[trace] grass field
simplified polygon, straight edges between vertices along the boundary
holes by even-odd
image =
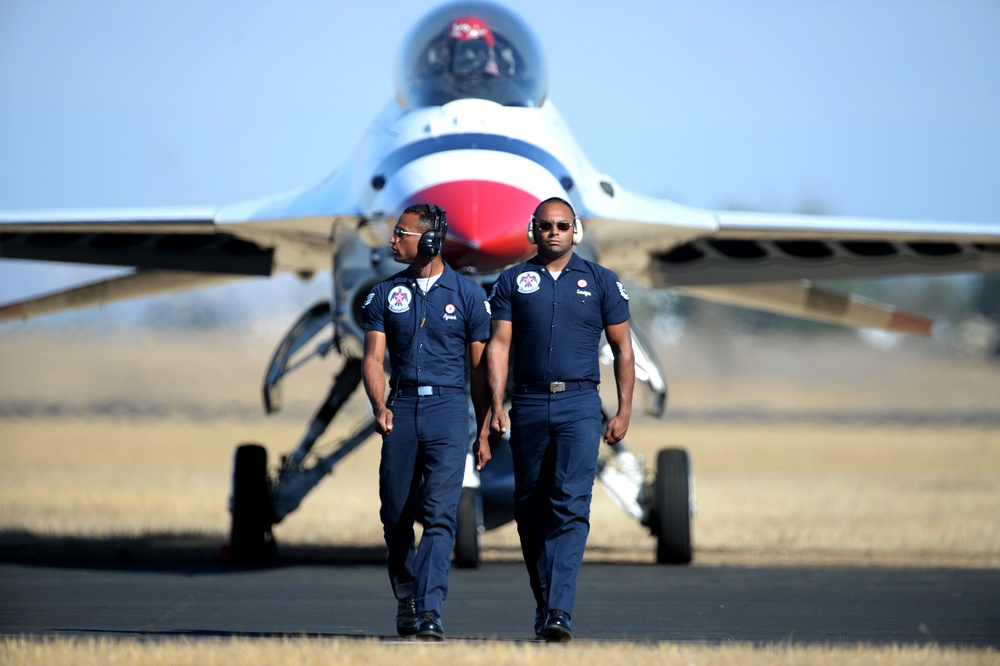
[[[834,565],[1000,567],[1000,429],[991,414],[1000,413],[1000,366],[988,360],[910,342],[886,351],[865,347],[852,338],[821,342],[798,338],[721,338],[708,332],[684,347],[660,349],[671,383],[670,410],[663,420],[637,414],[626,441],[650,463],[661,446],[680,445],[690,450],[699,506],[694,525],[695,566]],[[223,546],[228,530],[227,498],[234,446],[244,440],[265,443],[273,460],[293,447],[339,363],[334,357],[294,378],[285,393],[285,411],[274,419],[260,416],[258,382],[272,340],[253,334],[148,335],[22,334],[6,329],[0,345],[0,545],[12,550],[27,539],[69,540],[111,544],[156,535],[162,545],[181,536]],[[376,481],[378,446],[370,443],[344,461],[295,512],[274,529],[280,544],[381,546]],[[997,663],[997,651],[932,648],[834,648],[660,645],[631,647],[629,663]],[[346,663],[396,660],[398,647],[354,641],[233,641],[115,644],[116,660],[131,663],[302,662]],[[587,560],[653,562],[653,538],[596,489]],[[110,663],[108,646],[98,641],[42,641],[8,639],[0,653],[3,663]],[[518,645],[459,646],[446,647],[453,661],[532,664],[545,657],[535,647]],[[516,533],[508,526],[486,533],[484,559],[518,559]],[[622,647],[573,646],[572,659],[581,663],[621,662]],[[352,429],[365,414],[364,401],[355,398],[324,440],[326,446]],[[440,653],[409,650],[407,661],[440,660]]]
[[[697,565],[821,564],[1000,567],[1000,490],[995,472],[1000,466],[1000,436],[994,427],[952,425],[918,429],[895,426],[683,423],[670,427],[670,441],[684,442],[692,454],[698,509],[693,526]],[[250,438],[274,444],[293,440],[300,428],[286,422],[226,420],[148,419],[15,418],[2,421],[3,464],[0,470],[0,533],[102,539],[163,535],[201,535],[225,544],[228,527],[227,501],[233,444]],[[377,445],[366,446],[349,458],[274,531],[281,544],[380,546],[381,532],[377,514]],[[647,531],[625,515],[602,491],[595,490],[588,560],[653,562],[654,541]],[[484,559],[515,559],[520,555],[512,524],[486,534]],[[663,423],[641,418],[633,427],[633,447],[652,461]]]
[[[358,664],[396,664],[405,662],[409,666],[438,666],[443,663],[470,666],[547,666],[558,660],[578,666],[693,664],[715,666],[744,666],[748,664],[835,666],[885,666],[896,663],[911,666],[995,666],[1000,655],[996,650],[939,647],[891,646],[887,647],[785,646],[762,647],[747,645],[706,646],[669,644],[640,645],[616,643],[596,644],[573,643],[557,646],[519,643],[450,641],[439,645],[412,643],[405,645],[385,645],[372,640],[361,641],[294,638],[263,640],[249,639],[147,642],[136,640],[111,641],[98,639],[43,641],[8,638],[0,651],[5,664],[66,664],[114,666],[140,664],[179,666],[227,666],[234,663],[351,666]],[[558,650],[557,659],[553,660],[553,650]]]

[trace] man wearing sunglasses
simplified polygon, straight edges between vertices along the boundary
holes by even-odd
[[[613,350],[618,410],[608,423],[604,439],[611,446],[623,439],[629,425],[634,377],[634,363],[629,326],[628,294],[613,272],[574,254],[573,246],[582,240],[582,228],[569,202],[553,197],[538,205],[528,225],[528,239],[538,247],[536,257],[505,270],[496,280],[490,298],[492,312],[491,335],[486,351],[492,412],[490,427],[496,437],[508,431],[503,405],[512,354],[513,384],[510,413],[515,480],[515,520],[536,606],[534,628],[535,636],[550,642],[565,642],[572,638],[570,620],[576,593],[576,582],[589,532],[590,505],[601,436],[602,404],[597,388],[600,378],[598,355],[602,332]]]
[[[374,286],[363,304],[362,326],[365,330],[363,381],[374,414],[376,431],[383,436],[379,474],[380,516],[388,549],[388,572],[397,603],[397,631],[400,636],[415,636],[426,641],[444,639],[441,611],[447,592],[449,571],[456,530],[456,511],[462,488],[469,438],[469,414],[466,389],[466,354],[470,360],[470,373],[478,436],[474,448],[477,469],[490,460],[487,423],[488,401],[484,366],[480,363],[489,333],[489,308],[483,288],[450,268],[439,255],[448,229],[445,212],[437,206],[418,204],[406,208],[393,231],[390,247],[394,258],[409,267]],[[415,547],[414,520],[424,525],[419,547]],[[391,371],[387,399],[384,361],[387,350]]]

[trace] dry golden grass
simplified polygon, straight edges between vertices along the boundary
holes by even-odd
[[[912,666],[936,666],[945,664],[994,665],[1000,653],[993,649],[971,649],[944,647],[796,646],[758,647],[747,645],[710,646],[670,644],[585,643],[579,642],[559,646],[493,641],[472,642],[452,641],[442,644],[382,644],[373,640],[317,639],[307,638],[155,641],[92,639],[70,640],[44,640],[6,638],[1,652],[4,663],[23,664],[136,665],[185,665],[210,666],[236,663],[317,665],[392,664],[405,663],[409,666],[437,666],[442,663],[472,666],[547,666],[553,662],[553,651],[558,651],[559,660],[579,666],[605,666],[609,664],[698,664],[728,666],[764,663],[778,665],[807,663],[819,666],[906,664]]]
[[[683,442],[691,452],[698,510],[694,523],[694,539],[698,564],[829,564],[926,566],[930,565],[1000,567],[1000,527],[994,517],[1000,514],[1000,484],[994,472],[1000,468],[1000,435],[995,427],[926,428],[794,425],[726,425],[683,424],[666,427],[648,421],[637,423],[633,433],[634,448],[653,460],[655,450],[665,442]],[[630,525],[604,510],[595,515],[591,547],[631,547],[651,558],[652,541],[625,531]],[[657,442],[657,431],[670,433]],[[605,506],[595,495],[595,506]]]
[[[670,411],[681,413],[704,410],[832,411],[899,411],[917,414],[1000,410],[1000,360],[948,350],[923,339],[906,340],[892,349],[880,350],[867,346],[855,337],[738,336],[724,330],[700,329],[692,331],[677,344],[655,343],[670,384]],[[0,405],[56,406],[65,411],[96,406],[136,406],[162,412],[197,405],[211,414],[227,409],[260,414],[260,385],[265,365],[287,321],[266,327],[254,325],[238,331],[186,332],[51,330],[8,325],[0,329]],[[297,372],[286,385],[284,414],[301,424],[321,399],[340,362],[334,354]]]
[[[228,528],[227,502],[233,448],[242,441],[266,444],[272,461],[293,448],[340,361],[332,357],[292,378],[286,391],[286,410],[274,419],[260,415],[257,376],[271,344],[262,337],[216,333],[187,335],[117,334],[98,339],[74,333],[68,342],[52,333],[12,336],[0,343],[0,405],[9,409],[0,419],[0,531],[59,536],[99,537],[200,533],[224,543]],[[627,443],[652,466],[658,448],[674,444],[690,449],[699,509],[693,525],[697,564],[816,564],[1000,566],[1000,479],[1000,430],[992,423],[943,422],[921,426],[895,421],[880,424],[779,421],[748,423],[670,419],[659,420],[640,415],[634,419]],[[797,339],[735,338],[722,345],[715,356],[699,345],[714,342],[710,335],[694,341],[700,355],[660,350],[672,377],[671,411],[682,414],[756,408],[795,416],[802,411],[928,414],[1000,411],[1000,367],[977,358],[918,349],[880,352],[859,346]],[[344,461],[275,531],[280,543],[381,545],[376,484],[378,446],[374,439]],[[588,559],[653,561],[653,539],[597,489]],[[510,525],[486,534],[486,560],[519,558],[515,529]],[[323,440],[328,446],[345,435],[366,415],[365,400],[357,395]]]
[[[631,430],[632,448],[652,462],[657,449],[667,443],[684,443],[692,454],[698,509],[693,528],[697,564],[823,564],[1000,567],[1000,479],[1000,432],[991,427],[956,426],[915,429],[898,426],[733,425],[673,424],[639,418]],[[156,420],[39,419],[16,418],[0,421],[0,531],[95,538],[152,534],[203,534],[224,543],[228,527],[227,499],[234,444],[249,439],[267,442],[273,455],[299,435],[301,428],[286,422],[259,420],[196,421],[179,418]],[[377,443],[372,442],[348,458],[274,532],[281,543],[380,546],[382,537],[377,515]],[[599,488],[594,497],[588,560],[653,562],[654,541],[647,531],[624,514]],[[510,525],[486,534],[486,560],[518,558],[516,533]]]
[[[982,359],[907,346],[887,352],[797,339],[714,339],[707,335],[681,350],[661,349],[672,382],[671,409],[686,419],[635,417],[627,442],[650,466],[659,447],[681,444],[691,452],[699,509],[694,522],[695,566],[735,565],[1000,566],[1000,431],[994,423],[939,421],[919,427],[897,420],[878,423],[778,421],[737,423],[696,418],[709,411],[760,409],[781,412],[953,414],[1000,411],[1000,368]],[[108,539],[156,534],[199,535],[222,546],[228,535],[227,499],[234,445],[247,440],[266,444],[272,461],[295,444],[338,363],[335,357],[293,379],[286,392],[286,412],[270,420],[259,415],[259,378],[271,341],[225,334],[131,338],[118,334],[96,339],[77,332],[69,336],[5,334],[0,347],[0,533]],[[275,663],[438,662],[534,664],[552,658],[545,646],[491,642],[420,647],[319,639],[166,641],[38,640],[7,638],[0,654],[2,663]],[[997,663],[997,651],[954,648],[644,645],[578,643],[564,653],[578,663],[736,663],[887,664]],[[376,481],[378,446],[373,441],[344,461],[275,532],[281,544],[381,546]],[[646,531],[624,515],[601,490],[595,490],[588,560],[652,562],[654,541]],[[486,534],[484,559],[518,559],[516,532],[508,526]],[[350,431],[365,413],[364,400],[357,398],[323,441],[329,444]]]
[[[271,443],[272,453],[289,448],[303,429],[286,421],[268,421],[264,419],[196,421],[185,418],[121,420],[68,418],[47,420],[16,418],[0,421],[0,438],[3,442],[0,483],[0,530],[23,530],[37,534],[94,537],[171,533],[201,533],[225,539],[228,529],[228,497],[234,445],[246,439]],[[278,530],[280,539],[285,532],[291,541],[329,543],[379,543],[382,534],[378,522],[377,467],[378,445],[365,447],[344,462]],[[333,514],[349,520],[330,520]]]

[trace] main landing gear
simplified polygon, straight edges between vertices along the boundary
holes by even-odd
[[[348,359],[339,373],[326,399],[314,416],[296,450],[282,457],[281,464],[276,475],[269,475],[267,469],[267,453],[263,447],[252,443],[240,445],[236,450],[230,507],[232,520],[229,554],[230,559],[241,561],[256,561],[268,559],[275,554],[275,543],[271,527],[297,508],[305,497],[333,468],[343,458],[356,449],[375,432],[373,419],[369,418],[353,434],[343,441],[330,453],[313,461],[311,465],[306,466],[306,459],[312,448],[339,410],[361,382],[361,360]]]
[[[231,559],[246,561],[269,559],[275,553],[275,544],[271,530],[273,521],[271,507],[270,486],[267,474],[267,453],[263,446],[253,444],[245,444],[238,447],[235,452],[231,506],[231,529],[229,555]]]
[[[616,504],[650,530],[657,540],[656,557],[659,564],[689,564],[692,560],[691,520],[695,510],[693,483],[688,452],[680,448],[668,448],[660,450],[657,455],[655,476],[648,480],[643,460],[629,451],[619,443],[613,447],[614,455],[599,460],[597,480]]]

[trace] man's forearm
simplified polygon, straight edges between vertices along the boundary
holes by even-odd
[[[487,345],[487,358],[488,394],[490,402],[490,406],[494,409],[502,408],[507,381],[508,363],[509,353],[507,349],[496,346]]]
[[[488,379],[486,375],[486,363],[484,362],[472,370],[470,379],[471,387],[471,396],[475,413],[477,429],[477,433],[481,433],[488,429],[488,416],[490,409],[490,397],[488,383]]]
[[[364,387],[373,411],[373,413],[377,413],[384,405],[385,395],[385,376],[382,364],[381,362],[375,362],[365,359],[363,363],[363,381]]]
[[[615,356],[614,369],[618,399],[618,412],[624,414],[631,415],[635,377],[634,356],[630,353],[620,353]]]

